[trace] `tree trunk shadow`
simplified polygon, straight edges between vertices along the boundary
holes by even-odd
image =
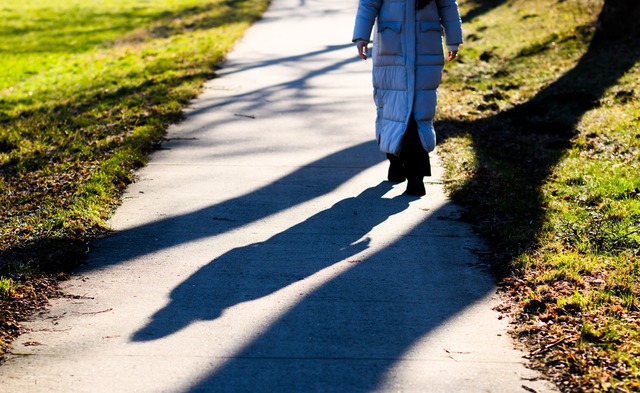
[[[607,89],[614,85],[640,58],[640,46],[635,39],[608,41],[596,33],[587,51],[572,69],[527,102],[490,117],[474,121],[442,120],[437,126],[440,142],[460,134],[471,134],[477,161],[477,171],[469,181],[453,194],[453,198],[471,207],[466,218],[475,223],[483,223],[483,233],[503,257],[495,262],[495,271],[498,276],[503,276],[511,271],[513,257],[533,245],[543,222],[545,211],[541,187],[572,143],[572,139],[577,133],[576,127],[584,114],[598,106]],[[495,168],[508,168],[508,175]],[[505,204],[505,195],[512,203]],[[509,228],[509,235],[505,236],[505,228]]]
[[[504,4],[508,0],[472,0],[471,3],[475,4],[475,7],[465,14],[460,17],[464,23],[468,23],[479,17]]]

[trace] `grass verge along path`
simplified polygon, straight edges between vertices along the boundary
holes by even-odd
[[[83,261],[89,241],[106,231],[105,221],[118,202],[124,186],[133,179],[133,170],[145,163],[148,153],[159,144],[168,125],[180,119],[182,110],[199,91],[203,82],[215,76],[215,67],[232,45],[266,8],[269,0],[159,0],[151,2],[140,0],[68,0],[53,2],[42,0],[0,1],[0,54],[0,178],[0,355],[20,329],[19,321],[56,293],[55,279]]]
[[[530,347],[530,358],[566,392],[599,391],[640,391],[640,300],[640,69],[640,47],[637,36],[606,43],[593,34],[603,1],[508,0],[482,1],[461,1],[468,41],[461,53],[460,61],[447,67],[441,103],[438,128],[447,175],[446,185],[453,198],[467,206],[467,217],[490,242],[493,252],[486,257],[493,262],[497,274],[503,279],[505,292],[515,300],[517,324],[513,332]]]

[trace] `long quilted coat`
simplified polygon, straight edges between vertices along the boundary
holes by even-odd
[[[430,152],[435,148],[436,138],[433,122],[437,104],[437,89],[440,83],[445,60],[442,40],[443,32],[448,45],[457,45],[463,42],[460,16],[456,0],[434,0],[421,10],[416,10],[415,0],[360,0],[354,29],[353,40],[361,39],[369,40],[375,23],[373,46],[373,75],[374,101],[377,108],[376,135],[379,146],[383,152],[399,155],[402,139],[412,114],[417,122],[420,139],[425,150]]]

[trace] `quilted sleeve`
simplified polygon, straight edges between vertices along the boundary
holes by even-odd
[[[372,29],[381,6],[382,0],[360,0],[357,12],[352,40],[354,42],[360,39],[370,41]]]
[[[456,0],[436,0],[441,23],[444,27],[446,42],[447,45],[458,45],[463,43],[462,24],[459,12],[458,5]]]

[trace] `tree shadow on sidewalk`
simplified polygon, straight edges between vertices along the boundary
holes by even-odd
[[[157,239],[137,243],[117,256],[111,255],[108,264],[116,264],[125,260],[180,244],[182,239],[186,242],[208,236],[252,222],[252,218],[234,217],[232,221],[216,223],[223,229],[217,229],[211,234],[206,228],[213,226],[211,218],[228,214],[236,204],[243,206],[255,203],[267,203],[261,218],[306,201],[305,193],[297,193],[274,201],[270,195],[276,189],[291,182],[305,188],[314,187],[318,194],[308,195],[310,200],[334,189],[361,171],[380,162],[384,157],[379,154],[374,142],[365,142],[313,162],[272,184],[251,194],[182,216],[163,219],[132,229],[108,235],[105,239],[92,240],[91,249],[116,241],[126,242],[130,239]],[[274,96],[285,93],[293,96],[292,101],[296,103],[287,108],[287,112],[279,112],[278,116],[290,112],[303,112],[309,109],[305,101],[309,80],[339,70],[345,66],[358,60],[354,57],[345,58],[336,56],[336,60],[327,62],[326,66],[311,70],[285,82],[239,94],[227,96],[225,100],[211,104],[205,101],[202,107],[187,109],[189,117],[215,110],[223,110],[232,103],[244,102],[241,111],[250,113],[274,100]],[[74,236],[50,237],[40,237],[31,242],[7,249],[3,252],[13,260],[19,260],[38,253],[39,268],[48,272],[58,272],[76,269],[80,261],[85,260],[89,241],[85,237],[79,238],[75,233]],[[353,46],[350,44],[329,45],[324,48],[303,54],[277,58],[269,58],[239,66],[232,72],[223,71],[225,75],[257,68],[286,64],[296,64],[299,60],[319,57]],[[110,93],[103,93],[87,98],[86,106],[91,107],[98,102],[108,105],[131,95],[145,95],[156,88],[152,82],[146,81],[137,86],[125,87]],[[186,123],[179,123],[176,127],[188,127],[180,132],[180,139],[164,141],[162,148],[177,148],[182,144],[198,144],[202,142],[190,137],[192,132],[201,130],[202,123],[194,130]],[[326,184],[319,184],[311,180],[318,169],[331,167],[340,168]],[[172,237],[166,236],[166,229],[193,224],[196,220],[198,227],[183,226],[192,229],[191,235]],[[99,264],[92,263],[98,260],[94,258],[90,264],[80,268],[84,272],[104,266],[107,262],[103,258]],[[312,109],[328,114],[336,108],[329,105],[322,107],[316,104]],[[207,123],[206,127],[216,127],[224,124],[220,121],[214,124]],[[175,113],[170,118],[176,121],[184,115]],[[69,110],[60,103],[60,107],[45,110]],[[240,121],[242,117],[236,116],[224,121]],[[164,95],[169,93],[155,91],[155,94]],[[176,78],[174,87],[181,82]],[[45,255],[39,250],[48,250]],[[1,269],[4,260],[0,259]],[[92,232],[99,232],[97,228]]]
[[[129,85],[108,86],[100,85],[91,91],[80,85],[74,87],[79,98],[73,105],[56,101],[45,103],[14,118],[0,119],[8,121],[42,118],[42,123],[58,127],[62,130],[71,129],[75,132],[86,122],[83,117],[101,107],[110,112],[124,110],[122,103],[131,101],[131,105],[148,105],[148,101],[167,98],[176,99],[172,91],[191,81],[218,77],[213,68],[203,67],[179,78],[160,79],[154,77]],[[0,254],[0,271],[29,262],[31,266],[49,274],[67,273],[75,269],[86,260],[86,252],[96,237],[105,233],[105,229],[98,220],[83,218],[57,222],[54,229],[40,230],[6,245]],[[136,153],[150,152],[154,148],[161,147],[159,142],[146,137],[123,137],[135,129],[148,125],[153,128],[176,123],[183,119],[184,114],[177,105],[160,111],[142,111],[142,116],[132,116],[128,108],[117,123],[97,127],[91,134],[91,140],[101,140],[113,134],[113,142],[106,146],[101,143],[84,143],[83,148],[91,149],[91,154],[105,159],[114,152],[131,149]],[[94,172],[85,169],[95,163],[86,164],[66,156],[65,149],[51,148],[44,154],[35,154],[31,157],[24,157],[20,160],[35,173],[41,168],[49,167],[51,162],[77,162],[78,168],[73,166],[64,170],[77,174],[51,175],[56,178],[48,180],[56,187],[32,187],[29,182],[19,181],[14,168],[6,164],[0,165],[0,174],[6,177],[10,183],[16,185],[15,195],[23,195],[22,187],[30,187],[29,198],[62,198],[58,202],[63,205],[74,199],[60,197],[65,194],[74,195],[86,181],[83,177]],[[246,0],[230,0],[225,2],[225,7],[211,16],[214,5],[204,5],[184,8],[175,12],[152,16],[144,33],[153,38],[171,37],[189,31],[209,28],[228,22],[248,21],[247,9],[240,7]],[[332,72],[340,71],[341,67],[357,61],[354,56],[347,59],[338,55],[335,60],[331,58],[323,68],[310,70],[287,82],[250,92],[245,95],[229,96],[229,100],[235,102],[243,98],[255,100],[246,104],[244,110],[249,111],[274,100],[273,96],[277,94],[293,95],[296,102],[287,109],[291,112],[300,112],[309,109],[304,100],[310,79]],[[340,42],[304,54],[279,57],[264,57],[254,62],[236,68],[236,72],[273,65],[293,65],[302,58],[313,60],[337,52],[351,45]],[[114,187],[123,188],[131,179],[129,168],[124,168],[121,172],[113,175]],[[151,72],[167,60],[163,57],[146,61],[146,72]],[[134,167],[142,165],[142,156],[127,153],[131,160],[125,164]],[[0,141],[0,150],[14,149],[18,146],[9,146]],[[134,41],[141,38],[135,34],[124,38]],[[321,107],[313,109],[328,112],[333,108]],[[185,61],[182,71],[194,65]],[[126,148],[120,145],[120,140],[125,140]],[[20,214],[26,214],[26,208],[21,210]],[[158,129],[157,138],[162,135]],[[207,107],[205,111],[217,107]]]
[[[373,227],[383,222],[389,217],[406,209],[411,199],[403,196],[392,199],[380,198],[391,189],[392,183],[385,182],[361,192],[358,196],[342,200],[331,207],[288,229],[264,241],[233,249],[200,269],[171,292],[169,304],[155,314],[149,324],[133,335],[133,341],[147,341],[167,336],[196,321],[217,319],[225,309],[244,302],[261,298],[306,278],[325,268],[355,255],[367,249],[369,240],[364,237]]]
[[[384,157],[377,153],[375,142],[369,141],[348,148],[329,155],[304,166],[270,184],[244,195],[189,213],[162,219],[129,229],[116,232],[94,243],[95,250],[89,264],[81,269],[80,273],[101,268],[180,245],[187,244],[204,238],[216,236],[286,210],[330,192],[366,169],[379,163]],[[322,181],[317,180],[317,176],[322,176]]]

